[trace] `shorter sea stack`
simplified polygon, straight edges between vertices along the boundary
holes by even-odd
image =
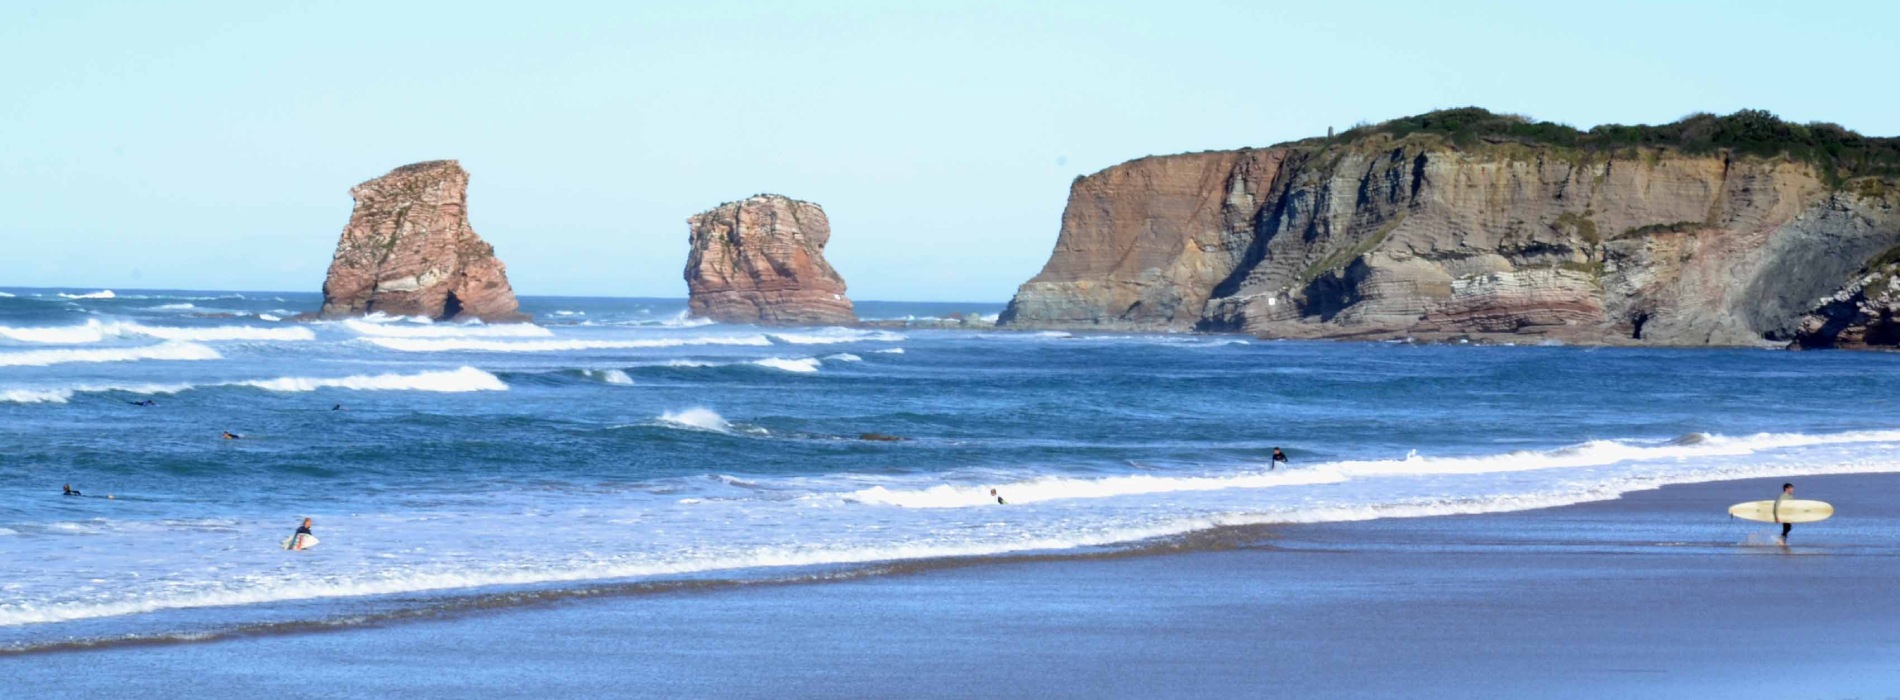
[[[323,287],[322,318],[335,318],[380,313],[403,316],[422,316],[441,321],[481,320],[489,322],[526,321],[506,276],[505,265],[495,257],[493,248],[474,232],[467,219],[466,192],[469,176],[455,160],[440,160],[406,165],[351,189],[355,210],[342,234]]]
[[[830,233],[828,218],[819,205],[776,195],[763,194],[722,205],[688,219],[691,247],[684,275],[689,287],[690,313],[719,322],[776,325],[819,325],[852,324],[857,321],[851,301],[845,296],[846,283],[822,256]]]

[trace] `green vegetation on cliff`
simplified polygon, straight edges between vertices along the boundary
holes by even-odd
[[[1862,176],[1900,177],[1900,138],[1867,137],[1833,123],[1792,124],[1764,110],[1742,110],[1723,117],[1701,112],[1664,125],[1601,125],[1585,131],[1559,123],[1536,121],[1523,116],[1492,113],[1481,108],[1469,107],[1432,112],[1349,129],[1332,138],[1333,143],[1348,143],[1379,135],[1403,138],[1416,134],[1439,135],[1462,149],[1487,144],[1547,145],[1587,152],[1605,152],[1631,148],[1670,148],[1697,155],[1726,151],[1761,157],[1784,156],[1811,164],[1835,185]]]

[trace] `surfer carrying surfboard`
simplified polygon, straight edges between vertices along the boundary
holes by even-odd
[[[1781,495],[1776,499],[1774,510],[1775,522],[1782,523],[1782,530],[1780,539],[1781,543],[1785,545],[1793,523],[1781,521],[1780,510],[1783,501],[1793,500],[1794,486],[1790,483],[1784,483]]]

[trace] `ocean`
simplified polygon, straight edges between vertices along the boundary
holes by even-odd
[[[1747,478],[1900,471],[1900,354],[1275,341],[1214,335],[729,326],[689,318],[683,299],[522,298],[536,325],[451,324],[390,317],[310,323],[289,320],[320,305],[314,293],[0,289],[0,654],[140,641],[212,638],[242,630],[346,626],[533,599],[605,594],[640,586],[857,578],[914,560],[1117,550],[1229,526],[1329,522],[1512,511],[1602,500],[1667,485]],[[884,320],[998,312],[1000,304],[860,302],[860,315]],[[306,516],[323,543],[305,552],[278,546]],[[1272,448],[1285,449],[1291,464],[1271,469]]]

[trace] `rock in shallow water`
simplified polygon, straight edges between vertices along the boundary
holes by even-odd
[[[402,166],[381,177],[357,185],[350,192],[356,203],[350,220],[342,234],[323,287],[322,318],[334,318],[379,313],[402,316],[418,315],[438,320],[526,321],[529,317],[518,311],[518,302],[507,279],[505,265],[495,256],[493,248],[477,235],[468,222],[466,195],[469,174],[454,160],[440,160]]]
[[[845,282],[822,256],[830,234],[828,219],[820,205],[776,195],[758,195],[741,201],[731,202],[689,218],[691,248],[684,274],[690,290],[689,306],[693,315],[722,322],[776,325],[820,325],[851,324],[857,321],[851,301],[845,296]]]

